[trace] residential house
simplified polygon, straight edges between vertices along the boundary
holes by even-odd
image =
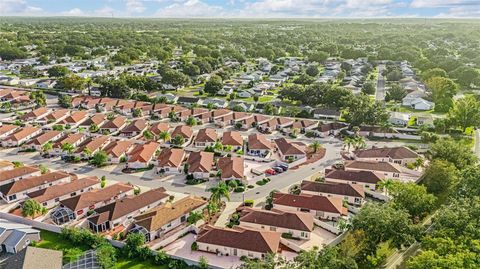
[[[44,207],[49,208],[55,207],[59,204],[60,200],[64,200],[81,194],[85,192],[89,192],[96,188],[100,188],[100,180],[96,177],[88,177],[74,180],[70,182],[58,184],[53,186],[29,193],[27,194],[28,198],[36,201]]]
[[[168,123],[162,122],[156,122],[158,123],[153,123],[149,129],[149,131],[157,138],[155,139],[159,139],[159,137],[160,133],[164,132],[168,132],[170,128],[170,126]]]
[[[228,131],[223,133],[221,144],[224,146],[229,146],[231,147],[233,151],[243,150],[243,146],[244,142],[243,138],[240,132],[234,131]]]
[[[254,104],[250,103],[248,103],[241,101],[232,100],[230,103],[230,109],[235,110],[233,111],[237,110],[234,108],[241,108],[242,111],[251,111],[255,108]]]
[[[37,123],[42,125],[53,124],[57,123],[69,116],[70,112],[68,109],[57,109],[59,110],[55,110],[45,116],[40,118],[36,120]]]
[[[55,142],[53,146],[53,149],[48,153],[56,155],[64,154],[68,155],[74,153],[72,152],[64,152],[62,147],[64,146],[62,145],[68,144],[72,145],[74,149],[87,139],[87,136],[81,133],[69,133]]]
[[[210,122],[214,122],[218,119],[224,117],[228,115],[232,115],[233,113],[233,111],[226,109],[216,109],[211,112],[211,117]]]
[[[391,112],[390,115],[389,122],[394,125],[405,126],[407,126],[410,120],[411,115],[407,113],[395,112]]]
[[[164,188],[160,188],[156,189],[153,189],[137,195],[124,197],[106,205],[95,209],[93,214],[88,217],[88,227],[95,232],[102,232],[110,230],[120,226],[127,227],[133,222],[133,217],[139,214],[141,214],[154,207],[166,201],[169,196]]]
[[[288,141],[287,139],[283,138],[279,138],[274,140],[275,143],[279,153],[282,160],[290,162],[302,159],[306,159],[307,155],[306,154],[306,150],[307,146],[302,142],[293,141]]]
[[[126,157],[127,155],[130,151],[131,150],[134,143],[132,140],[116,140],[111,142],[102,150],[106,152],[106,153],[108,157],[108,163],[117,164],[121,162],[122,160],[126,161]]]
[[[407,106],[416,110],[421,110],[425,111],[434,109],[435,103],[428,101],[422,98],[417,98],[413,99],[408,101],[408,102],[404,99],[402,103],[402,105]]]
[[[100,136],[91,137],[87,139],[82,143],[78,146],[75,155],[78,156],[83,159],[88,159],[101,150],[108,144],[110,140],[110,136],[102,135],[98,135]]]
[[[332,122],[334,123],[330,123],[322,124],[316,128],[315,128],[311,131],[313,132],[315,136],[321,137],[325,137],[333,135],[333,136],[337,136],[343,128],[344,129],[348,127],[348,125],[347,124],[338,122]]]
[[[350,204],[357,205],[362,205],[364,201],[365,197],[365,192],[363,186],[356,184],[351,184],[332,182],[324,182],[306,181],[302,181],[300,188],[301,188],[301,194],[317,195],[321,196],[334,197],[338,197],[346,201]]]
[[[188,196],[173,203],[162,204],[142,214],[135,217],[135,227],[129,232],[142,232],[145,236],[146,242],[149,242],[158,238],[162,238],[168,235],[169,232],[187,223],[187,219],[192,212],[199,210],[206,206],[207,201],[199,197]]]
[[[206,226],[198,235],[196,241],[199,251],[214,253],[217,255],[243,257],[263,259],[268,254],[275,254],[280,251],[280,233],[275,232],[246,229],[236,228],[238,229],[221,228],[212,226]]]
[[[173,131],[171,134],[171,138],[173,139],[175,137],[179,135],[183,137],[185,142],[184,145],[188,144],[191,139],[193,135],[193,131],[191,127],[186,125],[178,125]]]
[[[54,80],[50,79],[44,79],[46,80],[41,80],[36,83],[36,87],[42,89],[50,89],[54,88],[54,86],[58,83]]]
[[[364,190],[368,190],[375,191],[380,182],[386,177],[384,175],[376,172],[360,170],[344,171],[346,170],[333,170],[325,169],[325,182],[340,183],[356,185],[362,186]]]
[[[294,131],[292,130],[297,130],[301,133],[306,133],[307,131],[311,131],[319,126],[319,122],[314,120],[303,119],[301,120],[297,120],[291,124],[292,125],[287,128],[283,128],[287,133],[291,133]]]
[[[7,184],[9,184],[15,181],[34,176],[40,176],[42,172],[38,168],[30,166],[23,166],[19,167],[16,167],[11,169],[5,170],[0,171],[0,186]]]
[[[243,157],[223,157],[219,158],[217,163],[218,171],[220,171],[221,175],[221,179],[225,181],[232,180],[237,180],[241,181],[245,178],[244,172],[244,168],[245,166]]]
[[[337,220],[347,215],[348,211],[343,205],[343,199],[335,197],[329,197],[323,196],[302,194],[298,195],[277,192],[273,194],[273,208],[278,210],[285,211],[301,212],[308,213],[314,216],[315,218],[331,220]]]
[[[258,156],[266,158],[271,152],[273,148],[272,142],[267,139],[265,135],[254,133],[256,134],[252,134],[248,135],[247,154],[253,156]]]
[[[156,170],[157,174],[161,173],[162,174],[177,174],[182,173],[182,164],[186,156],[186,152],[182,149],[172,148],[167,148],[162,150],[157,159],[157,166]]]
[[[350,171],[356,171],[360,170],[371,171],[376,173],[383,174],[387,178],[393,179],[397,179],[403,182],[415,182],[419,180],[421,176],[421,172],[409,169],[400,165],[395,163],[385,162],[372,162],[358,161],[349,161],[345,162],[345,170]]]
[[[127,155],[127,159],[126,168],[135,169],[139,169],[146,168],[153,164],[154,159],[156,153],[159,148],[160,144],[156,142],[148,142],[148,143],[136,145],[132,151]]]
[[[241,216],[239,220],[240,225],[238,226],[254,230],[260,230],[276,232],[283,234],[289,234],[294,238],[306,240],[310,239],[310,235],[314,228],[314,219],[311,214],[300,212],[294,212],[271,210],[252,209],[248,208],[241,212]]]
[[[148,123],[146,120],[142,119],[137,119],[139,120],[135,120],[128,125],[120,131],[119,135],[123,137],[128,137],[133,138],[142,135],[144,131],[148,128]]]
[[[414,163],[420,156],[415,152],[409,148],[405,147],[394,147],[390,148],[384,147],[386,148],[375,148],[359,150],[356,150],[352,152],[354,159],[358,161],[383,162],[387,162],[399,164],[404,166],[410,163]]]
[[[2,146],[5,147],[15,147],[20,146],[24,143],[36,136],[40,134],[42,132],[40,128],[35,127],[31,126],[25,126],[2,140]]]
[[[178,96],[177,103],[179,104],[189,106],[201,105],[201,99],[197,97],[192,97],[180,96],[179,98]]]
[[[56,131],[50,130],[52,131],[46,131],[23,145],[23,148],[28,149],[34,149],[38,151],[41,151],[43,146],[47,143],[50,142],[54,142],[61,138],[63,136],[63,132],[61,131]]]
[[[20,117],[21,120],[25,122],[35,122],[36,120],[41,118],[44,117],[50,113],[50,110],[45,107],[39,107],[41,108],[34,109]]]
[[[205,129],[200,129],[196,136],[194,143],[195,147],[203,148],[213,146],[216,142],[218,138],[217,134],[215,129],[207,128],[203,128]]]
[[[0,138],[2,139],[9,136],[19,129],[19,126],[8,124],[2,124],[0,127]]]
[[[24,249],[17,251],[15,255],[9,257],[1,262],[0,263],[0,268],[23,269],[43,268],[54,269],[62,269],[62,258],[63,254],[62,251],[34,247],[29,245],[31,242],[40,240],[40,233],[38,230],[36,234],[39,236],[35,240],[36,236],[29,238],[24,237],[23,244],[17,244],[25,247]]]
[[[34,191],[39,190],[50,187],[57,184],[70,182],[71,178],[70,174],[58,171],[35,176],[28,177],[6,184],[0,186],[0,195],[3,200],[8,203],[24,200],[24,199],[28,198],[27,194]]]
[[[92,125],[95,126],[99,127],[100,126],[107,121],[106,115],[101,113],[96,113],[91,117],[81,123],[79,126],[82,127],[86,128],[88,130]]]
[[[202,101],[202,105],[205,107],[210,107],[208,106],[215,108],[226,108],[228,105],[228,101],[222,99],[212,98],[207,98]]]
[[[112,119],[101,125],[99,129],[100,133],[108,134],[112,134],[116,133],[126,126],[127,125],[127,121],[126,117],[122,116],[116,116],[116,117]]]
[[[26,248],[34,241],[40,241],[40,231],[32,228],[31,226],[26,225],[5,220],[0,220],[0,249],[7,253],[21,253]],[[1,267],[4,265],[0,262],[0,267],[6,269],[15,268],[17,267]],[[33,268],[39,268],[37,267],[30,267]],[[15,266],[19,266],[16,263]],[[37,266],[39,264],[34,264]]]
[[[270,120],[272,118],[271,117],[258,114],[255,114],[254,116],[248,117],[235,121],[235,125],[237,126],[237,124],[238,124],[240,128],[238,129],[246,130],[262,124]]]
[[[134,188],[130,185],[116,183],[118,184],[111,185],[101,189],[95,189],[91,191],[82,193],[76,196],[64,200],[60,200],[60,206],[52,212],[51,217],[54,223],[61,225],[85,216],[90,211],[108,204],[118,199],[120,199],[132,193]]]
[[[67,125],[72,129],[77,127],[84,121],[88,118],[88,112],[84,111],[73,111],[71,114],[59,122],[58,124],[67,126]]]
[[[341,112],[335,109],[327,108],[318,108],[314,110],[313,113],[314,118],[321,119],[339,120],[340,116],[341,116]]]
[[[191,152],[187,160],[187,168],[188,168],[187,172],[192,175],[196,179],[208,179],[213,167],[214,161],[214,153],[201,151],[199,152]]]

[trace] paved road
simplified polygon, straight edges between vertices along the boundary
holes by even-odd
[[[170,191],[180,193],[191,194],[208,197],[207,189],[215,183],[210,181],[207,185],[192,186],[183,184],[176,181],[162,179],[151,171],[133,174],[122,174],[120,165],[113,169],[110,167],[100,169],[84,164],[68,164],[62,161],[58,158],[50,159],[41,158],[38,153],[31,153],[19,154],[14,150],[5,150],[0,152],[0,159],[22,162],[26,164],[32,164],[36,165],[43,164],[52,169],[59,170],[63,170],[81,175],[101,177],[105,175],[108,179],[120,182],[129,183],[140,186],[145,186],[150,188],[159,187],[163,187]],[[340,160],[340,156],[339,152],[342,145],[341,141],[331,138],[320,140],[327,150],[326,156],[321,160],[315,163],[303,166],[295,170],[291,170],[282,174],[270,177],[272,181],[263,186],[256,186],[256,188],[248,190],[245,194],[233,193],[231,197],[232,202],[242,202],[244,198],[256,200],[265,197],[274,189],[280,190],[298,182],[318,172]]]
[[[377,101],[382,101],[382,103],[385,99],[385,78],[382,74],[382,73],[385,69],[385,65],[384,64],[380,64],[378,67],[379,74],[378,77],[376,93],[375,97]]]

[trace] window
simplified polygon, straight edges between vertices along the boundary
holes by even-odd
[[[43,206],[47,206],[47,202],[43,202],[42,204]]]
[[[270,230],[271,231],[276,231],[276,227],[272,227],[271,225]]]
[[[8,198],[8,200],[12,201],[10,200],[16,200],[17,198],[15,193],[14,195],[10,195]]]

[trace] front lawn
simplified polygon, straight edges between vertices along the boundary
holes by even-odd
[[[115,268],[120,269],[165,269],[168,267],[164,265],[156,265],[146,261],[140,262],[141,261],[131,260],[127,260],[122,258],[117,261]]]

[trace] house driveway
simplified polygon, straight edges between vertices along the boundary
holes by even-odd
[[[166,253],[174,257],[180,258],[185,260],[189,260],[198,263],[198,262],[202,256],[206,258],[210,267],[213,268],[235,268],[239,267],[242,263],[239,257],[231,256],[218,256],[212,253],[205,252],[199,251],[192,251],[191,246],[195,239],[195,235],[189,234],[162,248]]]

